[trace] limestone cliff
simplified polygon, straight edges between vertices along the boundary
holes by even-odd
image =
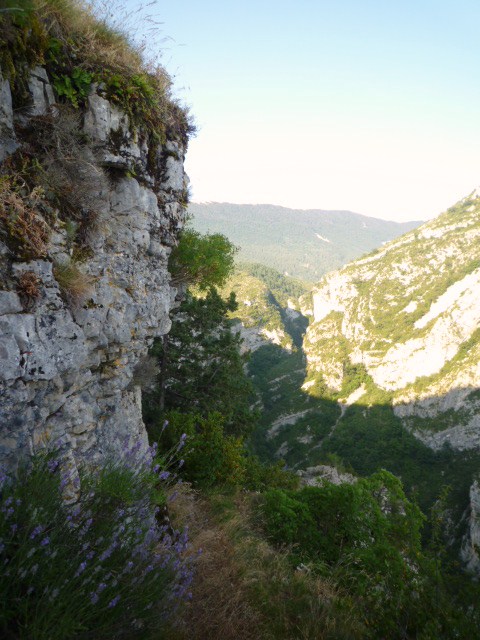
[[[77,465],[88,456],[100,462],[112,454],[121,455],[125,441],[140,438],[145,446],[147,439],[141,416],[140,390],[135,378],[153,338],[170,330],[169,312],[175,297],[167,267],[168,256],[185,219],[183,200],[188,180],[183,171],[184,143],[167,135],[153,146],[151,138],[122,109],[108,100],[102,85],[92,84],[84,108],[78,110],[55,104],[59,100],[46,69],[38,65],[28,74],[28,98],[20,111],[12,110],[11,83],[0,78],[0,159],[3,163],[3,212],[0,222],[0,462],[10,464],[48,444],[60,450],[75,476]],[[39,143],[48,150],[41,175],[50,178],[28,195],[20,188],[8,193],[8,163],[23,153],[30,157]],[[47,200],[52,179],[62,180],[77,191],[81,217],[70,216]],[[19,226],[30,221],[39,238],[19,231]],[[52,140],[63,148],[61,154],[48,146]],[[65,130],[71,146],[65,149]],[[28,242],[38,242],[31,251]]]
[[[368,382],[364,403],[369,403],[368,389],[381,391],[392,400],[396,414],[411,431],[431,447],[439,449],[447,442],[456,449],[477,449],[480,445],[480,427],[478,390],[480,386],[479,352],[480,302],[480,270],[478,258],[478,246],[480,239],[480,198],[474,193],[444,214],[366,257],[325,278],[313,292],[313,321],[307,333],[305,347],[311,379],[322,378],[328,387],[339,394],[349,381],[349,371],[355,370],[358,388],[364,381]]]
[[[391,407],[394,418],[387,418],[393,426],[396,418],[413,435],[437,454],[425,468],[425,473],[434,460],[448,460],[440,473],[443,478],[452,459],[458,468],[449,481],[453,483],[468,482],[468,468],[478,472],[477,460],[480,448],[480,267],[478,249],[480,242],[480,197],[476,191],[434,220],[386,245],[378,251],[325,277],[313,291],[311,304],[305,299],[314,319],[307,332],[304,347],[307,358],[307,384],[323,389],[334,400],[341,402],[356,389],[358,393],[353,409],[367,421],[373,407]],[[463,514],[468,528],[463,538],[461,555],[469,569],[479,571],[478,540],[478,481],[471,485],[468,507]]]

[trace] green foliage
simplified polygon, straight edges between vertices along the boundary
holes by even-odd
[[[278,545],[289,545],[294,564],[303,561],[312,570],[334,578],[356,601],[358,615],[366,625],[366,637],[375,640],[379,638],[399,639],[408,638],[469,638],[471,634],[475,635],[478,623],[474,610],[464,606],[459,614],[460,601],[453,602],[445,584],[440,582],[431,557],[421,550],[420,534],[424,518],[417,506],[406,498],[399,480],[383,470],[352,485],[338,485],[326,484],[322,487],[307,487],[297,492],[276,490],[265,492],[260,507],[265,529],[270,539]],[[470,595],[464,590],[462,596],[470,600]]]
[[[231,332],[227,314],[237,306],[233,296],[224,301],[214,289],[210,289],[204,298],[198,298],[189,293],[173,318],[172,328],[168,338],[155,341],[151,353],[158,358],[162,371],[160,384],[152,394],[145,394],[145,419],[148,425],[157,419],[158,412],[163,410],[160,400],[163,392],[165,408],[197,412],[204,416],[213,411],[218,411],[224,416],[226,432],[237,435],[243,435],[251,430],[256,420],[256,414],[250,408],[252,387],[244,371],[245,358],[240,355],[241,338]]]
[[[260,263],[281,273],[301,280],[306,283],[315,283],[324,274],[340,267],[352,260],[415,227],[419,223],[405,223],[401,224],[379,220],[344,211],[296,210],[270,205],[239,205],[227,203],[190,203],[189,208],[193,226],[198,232],[209,232],[226,234],[232,242],[239,247],[239,260],[243,263]],[[323,240],[317,236],[322,236],[331,242]]]
[[[100,639],[158,637],[165,625],[165,617],[172,608],[174,593],[179,587],[174,567],[185,564],[172,545],[183,546],[176,531],[172,533],[172,542],[168,543],[153,522],[153,508],[161,490],[157,477],[148,468],[137,465],[135,469],[115,463],[107,464],[97,475],[84,472],[79,502],[69,506],[63,500],[63,491],[69,476],[62,477],[59,461],[51,456],[35,458],[29,468],[20,470],[15,481],[2,477],[0,493],[0,633],[6,638],[45,640],[77,639],[91,637]]]
[[[398,543],[399,548],[414,554],[420,549],[420,529],[422,518],[418,509],[405,498],[399,480],[387,472],[381,471],[367,479],[363,479],[354,484],[335,485],[327,483],[322,487],[306,487],[296,493],[266,492],[263,510],[265,515],[267,531],[275,542],[299,545],[296,551],[304,561],[316,558],[329,565],[337,563],[342,554],[351,554],[380,540]]]
[[[2,73],[13,85],[15,102],[17,103],[26,96],[26,81],[28,73],[28,68],[42,62],[45,49],[47,45],[48,39],[39,17],[34,13],[34,0],[4,0],[5,10],[0,13],[0,66]]]
[[[207,488],[219,485],[237,485],[242,483],[245,475],[244,459],[245,455],[242,439],[224,433],[224,418],[217,412],[212,412],[205,417],[195,413],[182,413],[178,411],[171,411],[165,414],[169,425],[164,429],[155,428],[151,429],[151,438],[158,443],[160,451],[169,451],[179,442],[184,442],[182,453],[184,464],[181,471],[182,477],[200,487]]]
[[[66,75],[56,76],[55,74],[53,83],[59,97],[64,97],[68,101],[76,108],[85,101],[88,95],[91,85],[93,79],[93,75],[76,66],[73,70],[70,76]]]
[[[265,283],[280,305],[286,307],[289,299],[296,301],[299,297],[308,292],[309,288],[305,283],[300,280],[290,277],[284,275],[278,271],[261,263],[239,263],[236,270],[241,273],[245,272]]]
[[[298,488],[299,482],[299,477],[287,469],[283,461],[277,461],[276,463],[270,464],[261,462],[257,456],[248,454],[244,458],[243,462],[245,470],[244,487],[249,490],[254,491],[263,491],[274,488],[291,490]]]
[[[185,229],[182,234],[178,245],[172,252],[170,257],[169,268],[172,274],[173,283],[178,284],[182,283],[197,286],[201,291],[205,291],[212,287],[221,286],[232,271],[236,249],[226,236],[219,234],[207,234],[203,235],[191,229]]]

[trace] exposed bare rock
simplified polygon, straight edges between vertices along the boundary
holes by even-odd
[[[167,264],[172,245],[185,220],[185,212],[181,203],[187,182],[183,169],[184,150],[173,140],[155,149],[156,166],[147,168],[148,146],[141,131],[131,127],[127,116],[97,93],[91,93],[84,116],[85,130],[91,141],[89,160],[92,168],[102,179],[84,187],[92,189],[99,222],[90,244],[93,249],[87,260],[74,265],[85,289],[81,295],[70,294],[58,277],[57,265],[71,258],[66,226],[60,218],[50,226],[48,255],[32,260],[21,260],[3,245],[0,254],[1,272],[5,277],[0,295],[0,460],[9,466],[45,446],[59,449],[75,476],[77,466],[88,457],[99,462],[112,455],[121,456],[127,441],[138,438],[147,446],[147,438],[141,415],[140,390],[132,380],[136,365],[145,354],[154,337],[164,334],[170,329],[169,313],[177,290],[171,287]],[[9,84],[0,81],[0,160],[12,153],[21,141],[14,138]],[[36,67],[29,80],[32,102],[28,117],[45,113],[54,101],[53,89],[44,70]],[[31,298],[21,294],[18,283],[25,272],[39,288]],[[119,171],[113,180],[108,180],[103,170],[114,165]],[[128,171],[135,169],[134,178]]]
[[[461,552],[461,556],[466,565],[467,569],[475,573],[480,574],[480,484],[476,479],[470,489],[470,503],[469,507],[467,531],[464,537]]]
[[[337,468],[329,465],[320,465],[312,467],[308,467],[304,470],[300,470],[295,473],[300,477],[302,485],[311,486],[322,486],[325,482],[329,482],[335,485],[346,484],[353,484],[359,479],[351,474],[344,472],[339,472]]]

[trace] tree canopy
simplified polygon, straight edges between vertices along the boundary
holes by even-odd
[[[178,245],[172,252],[169,265],[173,284],[184,284],[197,286],[200,290],[205,291],[211,287],[222,286],[234,268],[234,257],[237,249],[223,234],[202,234],[192,229],[185,229],[182,234]]]

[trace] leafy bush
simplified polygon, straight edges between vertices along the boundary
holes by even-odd
[[[406,499],[398,479],[384,471],[352,484],[333,485],[329,483],[322,487],[306,487],[298,492],[270,491],[265,494],[262,509],[266,531],[273,542],[290,545],[296,561],[312,563],[316,570],[327,576],[334,570],[341,585],[362,600],[366,622],[378,635],[372,637],[402,638],[405,630],[403,617],[408,617],[417,606],[410,592],[415,588],[418,595],[424,587],[424,579],[419,575],[418,558],[420,551],[420,531],[424,518],[417,507]]]
[[[167,453],[174,449],[177,442],[181,442],[182,454],[182,477],[198,486],[205,487],[211,487],[215,485],[234,485],[242,482],[244,475],[244,449],[242,439],[224,434],[224,418],[220,413],[214,412],[205,417],[195,413],[182,413],[178,411],[171,411],[166,414],[167,421],[160,429],[158,425],[150,430],[151,439],[159,443],[159,450]]]
[[[167,617],[186,596],[192,573],[182,557],[187,535],[156,524],[153,514],[154,503],[166,499],[149,455],[143,465],[137,456],[131,456],[130,464],[109,463],[96,473],[85,473],[79,499],[75,504],[67,505],[61,497],[70,478],[61,472],[62,465],[52,457],[37,457],[30,468],[21,470],[15,480],[2,475],[0,501],[0,628],[2,637],[47,640],[83,638],[156,638]]]
[[[173,283],[181,283],[198,286],[199,290],[206,290],[215,286],[221,286],[233,269],[236,249],[226,236],[219,234],[207,234],[203,235],[191,229],[185,229],[182,234],[178,245],[172,252],[169,263],[169,267],[172,274]]]
[[[147,425],[163,420],[163,411],[172,409],[197,413],[205,417],[215,410],[225,417],[225,432],[238,436],[247,434],[252,428],[257,416],[250,408],[252,392],[252,386],[244,371],[245,357],[240,354],[241,337],[231,331],[227,313],[237,307],[233,296],[224,301],[213,287],[204,297],[196,297],[187,292],[183,302],[173,317],[172,329],[169,334],[154,342],[151,355],[156,356],[161,370],[156,388],[144,397],[144,418]]]
[[[245,476],[244,483],[244,487],[249,490],[258,491],[263,491],[276,488],[281,489],[294,489],[298,488],[299,482],[299,477],[285,468],[285,464],[282,460],[272,464],[262,463],[257,456],[247,454],[244,459]]]

